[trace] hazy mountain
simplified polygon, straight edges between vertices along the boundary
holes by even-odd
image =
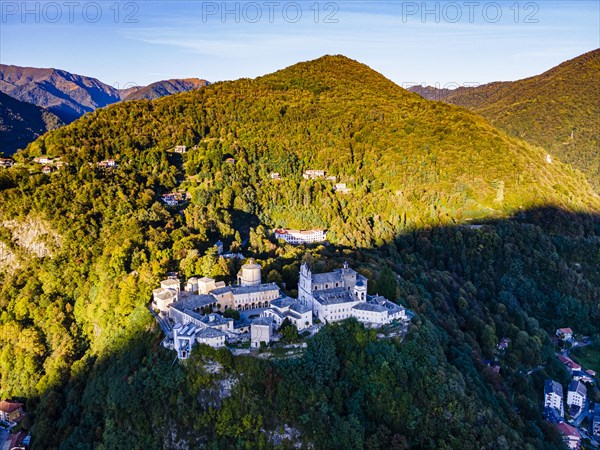
[[[451,91],[417,86],[410,89],[429,99],[441,100],[471,109],[488,119],[491,123],[513,135],[543,147],[550,153],[569,163],[586,174],[596,189],[600,188],[600,48],[568,61],[540,75],[513,82],[496,82],[473,88],[461,88]]]
[[[140,88],[128,93],[123,97],[123,101],[147,99],[145,100],[153,100],[165,96],[188,91],[209,85],[208,81],[195,78],[190,78],[188,79],[177,79],[165,80],[153,83],[145,87]]]
[[[44,109],[29,103],[19,101],[5,94],[0,92],[0,151],[6,155],[10,155],[18,149],[25,148],[28,144],[47,131],[63,125],[62,121],[56,116],[50,112]]]
[[[86,113],[119,101],[121,96],[118,90],[93,78],[72,74],[63,70],[23,67],[1,64],[0,69],[0,91],[16,99],[42,107],[53,113],[66,123],[69,123]]]

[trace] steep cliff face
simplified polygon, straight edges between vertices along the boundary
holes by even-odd
[[[20,263],[25,259],[30,258],[43,258],[48,257],[52,258],[60,248],[62,243],[62,237],[52,229],[51,225],[45,220],[29,216],[24,219],[13,219],[0,222],[0,271],[12,272],[20,267]]]

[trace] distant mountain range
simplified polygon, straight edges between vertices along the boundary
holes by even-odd
[[[8,155],[20,148],[24,148],[29,143],[33,141],[46,132],[64,125],[60,118],[48,111],[33,104],[20,101],[0,92],[0,151],[4,152]]]
[[[70,123],[83,115],[96,109],[120,101],[121,97],[120,91],[93,78],[77,75],[62,70],[52,69],[43,69],[4,65],[0,65],[0,91],[16,99],[42,107],[53,113],[66,123]]]
[[[209,85],[208,81],[194,78],[159,81],[148,86],[138,86],[119,90],[94,78],[73,74],[63,70],[25,67],[0,64],[0,92],[23,104],[11,102],[3,96],[1,100],[0,121],[0,146],[0,151],[9,154],[25,146],[46,131],[74,121],[86,113],[121,101],[138,100],[151,100],[164,96],[200,88]],[[25,107],[26,103],[37,107]]]
[[[175,79],[160,81],[138,89],[134,90],[123,97],[123,101],[138,100],[153,100],[161,97],[178,93],[185,92],[207,86],[209,82],[205,80],[194,78],[187,79]]]
[[[430,100],[438,100],[465,107],[483,116],[500,129],[539,146],[585,173],[593,186],[600,192],[600,82],[600,48],[566,62],[540,75],[513,82],[496,82],[477,87],[465,87],[452,90],[430,87],[416,86],[409,89]]]

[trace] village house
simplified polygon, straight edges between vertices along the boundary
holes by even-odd
[[[10,168],[11,167],[14,165],[14,160],[10,158],[0,158],[0,167]]]
[[[316,170],[310,169],[312,170],[306,170],[303,175],[303,179],[310,180],[318,178],[324,178],[326,172],[323,170]]]
[[[10,421],[13,422],[18,419],[24,415],[23,408],[24,405],[22,403],[9,401],[3,400],[5,401],[0,401],[0,420]]]
[[[568,357],[562,356],[564,355],[559,355],[558,358],[560,362],[564,364],[571,374],[575,371],[581,371],[581,365],[578,364]]]
[[[348,188],[346,183],[338,183],[333,187],[334,191],[344,194],[348,193],[352,190],[349,188]]]
[[[301,267],[298,289],[299,301],[311,308],[315,316],[323,322],[334,322],[353,317],[366,324],[379,326],[389,323],[394,320],[406,320],[406,314],[404,308],[380,296],[367,296],[367,279],[353,270],[345,263],[342,269],[337,269],[332,272],[313,275],[305,262]]]
[[[586,370],[586,372],[582,371],[573,371],[572,375],[572,379],[576,381],[581,381],[584,383],[592,383],[594,382],[593,377],[588,374]]]
[[[556,330],[556,336],[563,340],[571,340],[573,336],[573,331],[569,328],[560,328]]]
[[[217,251],[217,254],[220,255],[223,253],[224,249],[224,244],[220,240],[215,243],[215,247]]]
[[[37,157],[33,159],[33,162],[42,165],[52,165],[54,162],[53,158],[45,157]]]
[[[567,404],[570,408],[570,412],[569,412],[571,416],[577,416],[581,411],[586,402],[587,390],[584,384],[580,381],[572,380],[569,384],[568,388],[567,397]]]
[[[97,166],[101,168],[114,168],[118,167],[118,165],[114,159],[106,159],[108,160],[104,160],[97,163]]]
[[[301,244],[311,244],[326,241],[326,231],[321,229],[305,230],[275,229],[274,233],[276,239],[282,239],[289,243],[294,245]]]
[[[173,151],[176,153],[182,154],[186,153],[187,149],[186,146],[182,145],[178,145],[176,146],[175,146]]]
[[[279,180],[281,178],[279,173],[274,172],[269,175],[269,176],[271,180]]]
[[[561,417],[564,416],[563,393],[563,389],[561,384],[553,380],[546,380],[544,386],[544,408],[552,408],[558,411]]]
[[[581,436],[578,430],[574,427],[568,424],[563,422],[556,425],[559,431],[563,437],[563,441],[569,449],[576,450],[580,448],[581,440]]]
[[[500,341],[497,346],[497,349],[503,351],[507,350],[511,341],[510,340],[509,338],[505,337],[503,337]]]
[[[592,431],[595,436],[600,436],[600,403],[597,402],[595,405],[594,410],[592,424]]]

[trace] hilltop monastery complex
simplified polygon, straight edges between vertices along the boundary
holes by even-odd
[[[154,290],[151,304],[166,335],[165,346],[174,349],[182,360],[187,359],[194,344],[201,343],[216,347],[223,347],[228,342],[238,342],[250,331],[251,347],[259,347],[262,342],[269,343],[272,339],[274,331],[287,319],[300,331],[313,326],[313,317],[324,323],[331,323],[353,317],[368,326],[381,326],[396,320],[408,320],[404,308],[380,296],[367,295],[367,279],[346,265],[329,273],[313,274],[306,263],[301,266],[297,300],[283,295],[276,283],[262,283],[261,265],[251,262],[242,266],[235,285],[229,286],[210,278],[189,278],[182,292],[179,279],[171,278],[162,281],[160,288]],[[215,312],[223,312],[229,309],[240,311],[257,310],[257,317],[250,324],[244,323],[236,325],[233,320]]]

